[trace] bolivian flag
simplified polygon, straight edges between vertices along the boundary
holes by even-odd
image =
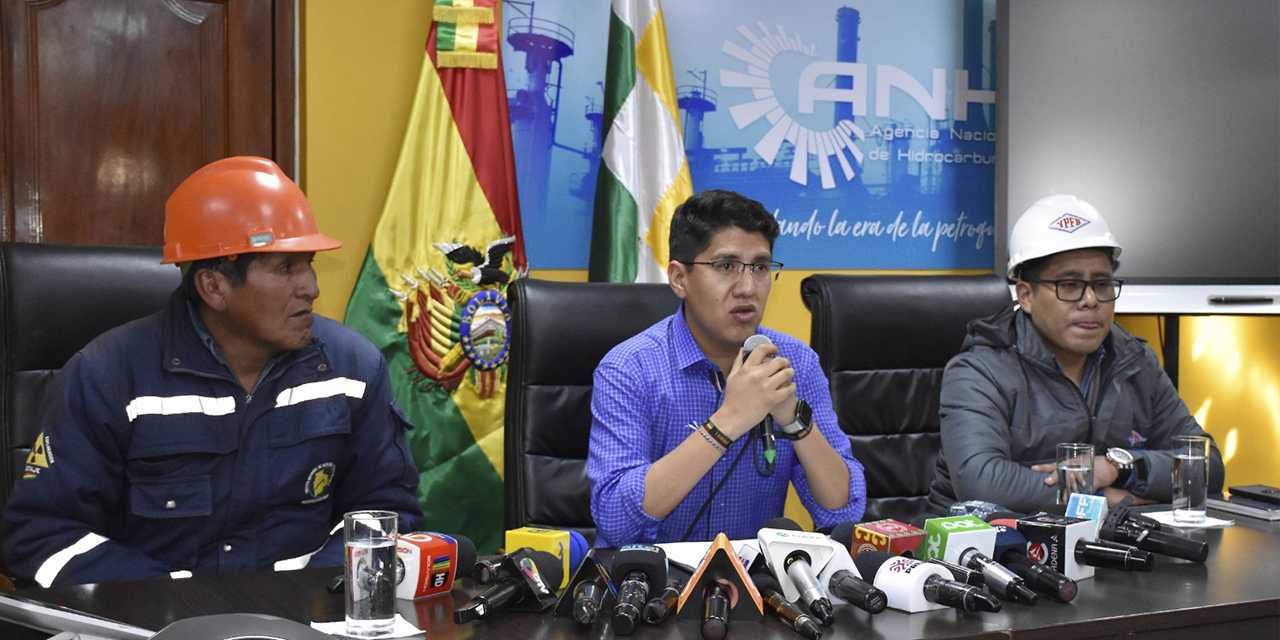
[[[405,137],[381,216],[347,310],[346,322],[378,345],[388,360],[398,401],[416,428],[408,434],[421,477],[420,496],[428,529],[469,536],[482,554],[502,545],[503,420],[508,320],[505,291],[510,280],[526,270],[520,223],[500,41],[501,0],[436,0],[431,31]]]
[[[595,196],[589,275],[591,281],[632,282],[665,282],[668,263],[668,242],[671,217],[676,207],[692,194],[690,172],[684,152],[677,99],[666,36],[664,16],[658,0],[612,0],[604,96],[602,153]]]

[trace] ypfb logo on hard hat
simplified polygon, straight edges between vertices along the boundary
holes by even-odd
[[[1085,226],[1091,223],[1090,221],[1073,214],[1067,213],[1059,217],[1049,224],[1049,228],[1063,232],[1072,233]]]

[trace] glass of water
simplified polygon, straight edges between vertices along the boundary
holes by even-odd
[[[1090,443],[1058,443],[1057,448],[1057,485],[1058,490],[1057,505],[1067,505],[1073,492],[1091,496],[1094,492],[1094,450]]]
[[[1204,523],[1207,493],[1208,471],[1209,437],[1204,436],[1175,436],[1172,478],[1173,492],[1173,512],[1175,522],[1197,524]]]
[[[395,620],[395,594],[397,563],[396,552],[398,517],[393,511],[357,511],[344,514],[345,564],[345,621],[348,635],[372,638],[391,635]]]

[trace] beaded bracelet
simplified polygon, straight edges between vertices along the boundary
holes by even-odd
[[[723,454],[728,450],[724,447],[723,447],[708,433],[703,429],[695,425],[690,424],[689,427],[696,431],[710,444],[717,449],[719,453]]]

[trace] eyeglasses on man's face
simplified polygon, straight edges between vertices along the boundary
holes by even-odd
[[[1078,302],[1083,299],[1087,288],[1092,288],[1095,299],[1099,302],[1110,302],[1116,300],[1120,294],[1123,280],[1111,278],[1102,278],[1093,280],[1073,279],[1044,279],[1030,280],[1029,282],[1054,285],[1056,298],[1065,302]]]
[[[772,280],[776,281],[778,274],[783,266],[781,262],[760,262],[746,263],[738,260],[728,259],[706,261],[678,261],[687,265],[708,265],[714,273],[723,278],[727,279],[748,271],[756,281],[768,281],[772,273]]]

